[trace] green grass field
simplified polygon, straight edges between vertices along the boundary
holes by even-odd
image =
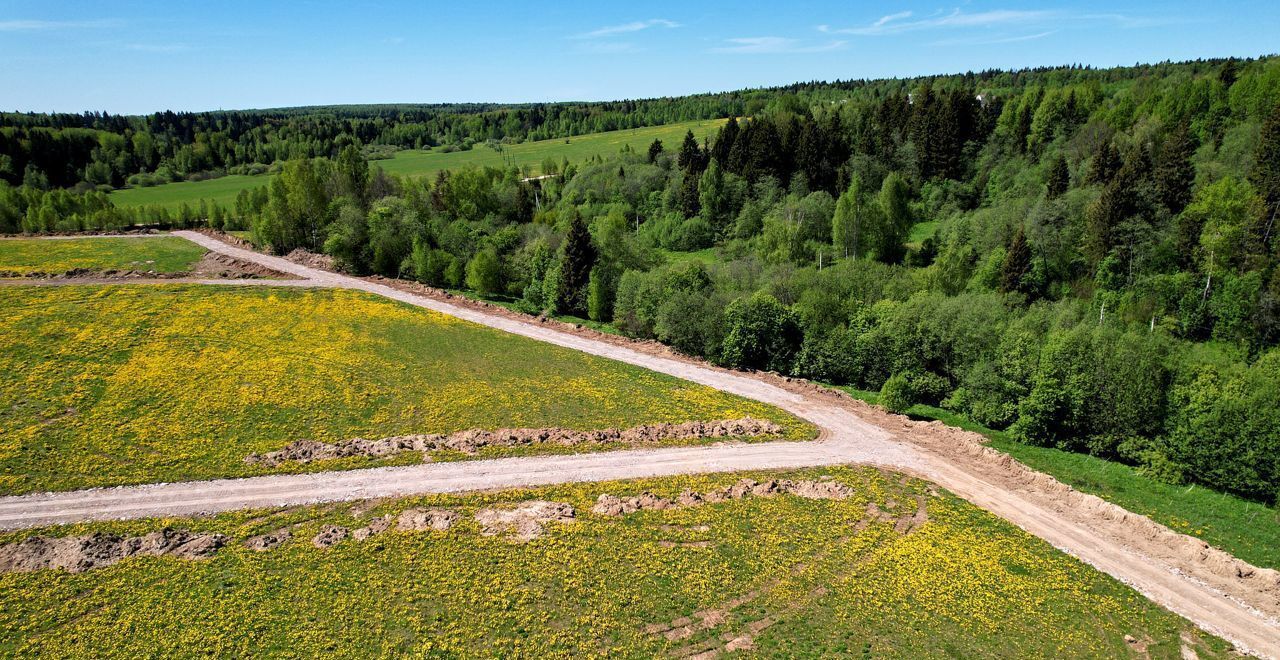
[[[1233,496],[1194,486],[1166,484],[1147,477],[1131,466],[1078,453],[1020,443],[1003,432],[986,428],[963,417],[932,406],[917,405],[908,411],[912,417],[939,420],[947,424],[982,434],[990,439],[990,446],[1005,452],[1034,469],[1049,474],[1083,492],[1091,493],[1134,512],[1145,515],[1177,531],[1194,536],[1241,559],[1261,567],[1280,568],[1280,510]],[[877,403],[878,393],[846,388],[840,388],[865,401]]]
[[[421,461],[421,454],[409,453],[384,461],[350,458],[273,468],[245,464],[247,454],[276,450],[297,439],[331,441],[482,428],[562,426],[583,429],[634,426],[647,423],[756,417],[778,420],[792,439],[813,437],[814,429],[780,410],[650,371],[515,336],[367,294],[327,290],[149,285],[145,286],[0,287],[0,479],[0,494],[160,481],[176,481],[261,474],[270,471],[318,470]],[[480,452],[490,457],[527,450]],[[557,446],[538,451],[568,451]]]
[[[909,247],[918,249],[924,240],[935,235],[939,223],[936,221],[916,222],[911,229],[906,242]]]
[[[158,273],[171,273],[189,270],[207,251],[198,245],[177,237],[158,236],[142,238],[31,239],[0,239],[0,271],[23,274],[60,274],[74,269],[154,271]]]
[[[374,507],[346,504],[231,513],[210,517],[75,525],[46,530],[51,535],[77,535],[93,531],[139,535],[167,526],[228,534],[232,540],[208,560],[141,557],[78,574],[52,570],[0,575],[0,654],[8,656],[126,657],[190,655],[332,657],[659,657],[741,649],[730,657],[1180,657],[1183,648],[1203,658],[1229,655],[1229,647],[1121,584],[982,510],[922,482],[869,468],[835,468],[795,473],[751,474],[751,478],[834,479],[854,489],[845,500],[810,500],[783,494],[611,518],[589,512],[598,494],[633,495],[645,490],[670,498],[687,488],[702,492],[734,484],[742,475],[695,476],[377,502]],[[543,537],[523,544],[498,536],[483,536],[472,516],[477,509],[529,499],[565,502],[577,509],[575,521],[545,524]],[[448,531],[388,532],[318,550],[310,540],[325,524],[356,528],[413,506],[449,507],[462,516]],[[241,545],[249,536],[289,527],[293,537],[274,550],[256,552]],[[894,524],[915,514],[921,501],[928,521],[910,530]],[[21,539],[34,531],[0,535],[0,543]],[[867,513],[872,502],[886,513],[884,519]]]
[[[453,152],[413,150],[399,151],[394,158],[374,161],[370,165],[397,175],[415,177],[430,176],[439,171],[484,166],[501,167],[512,165],[528,168],[532,174],[540,174],[542,160],[551,158],[558,162],[566,158],[571,162],[579,162],[595,156],[617,153],[625,144],[640,153],[645,153],[654,139],[662,140],[667,150],[677,150],[687,131],[692,130],[699,139],[713,135],[726,120],[704,120],[659,126],[608,132],[503,146],[501,152],[482,145],[469,150]],[[180,182],[145,188],[122,189],[111,193],[110,200],[119,207],[162,206],[176,210],[184,201],[194,207],[203,198],[231,208],[239,191],[269,184],[270,175],[254,176],[230,176],[199,182]]]

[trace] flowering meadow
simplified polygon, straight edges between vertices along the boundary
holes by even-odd
[[[205,518],[94,523],[0,535],[2,544],[33,534],[76,535],[96,530],[136,536],[165,526],[228,534],[230,542],[208,560],[138,557],[76,575],[55,570],[0,575],[0,655],[104,657],[215,655],[494,657],[648,657],[716,651],[792,657],[1179,657],[1184,647],[1204,658],[1227,654],[1226,645],[1118,583],[1024,532],[926,483],[865,467],[791,472],[682,477],[234,513]],[[854,489],[844,500],[813,500],[782,494],[610,517],[590,511],[599,494],[633,495],[646,490],[671,499],[685,489],[707,492],[743,478],[833,479]],[[571,503],[576,520],[546,524],[543,537],[524,543],[481,534],[472,514],[481,507],[532,499]],[[448,531],[388,531],[364,540],[347,538],[326,549],[310,541],[326,524],[355,528],[383,515],[421,506],[449,507],[462,515]],[[247,538],[283,528],[293,533],[281,547],[259,553],[242,545]]]
[[[0,239],[0,272],[27,274],[59,274],[75,269],[84,269],[96,271],[121,270],[154,271],[158,273],[169,273],[189,270],[206,252],[204,248],[181,238],[166,236],[139,238],[27,239]]]
[[[274,467],[246,465],[245,456],[276,450],[297,439],[333,442],[359,436],[373,438],[413,433],[446,433],[472,428],[560,426],[579,429],[634,426],[651,423],[755,417],[780,423],[789,439],[811,438],[815,429],[777,409],[643,369],[522,338],[359,292],[256,287],[226,288],[176,284],[137,286],[0,287],[0,494],[149,482],[240,476],[295,470],[320,470],[421,461],[419,453],[387,459],[350,458]],[[508,455],[530,449],[506,449],[481,456]]]

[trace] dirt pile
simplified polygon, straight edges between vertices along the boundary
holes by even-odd
[[[454,525],[460,518],[459,514],[455,511],[444,509],[409,509],[402,512],[396,519],[396,526],[399,531],[420,531],[424,530],[445,531]]]
[[[647,491],[635,496],[621,497],[609,494],[600,495],[591,511],[595,514],[616,517],[644,510],[661,510],[684,507],[689,508],[711,503],[740,500],[750,496],[767,497],[782,494],[789,494],[807,499],[845,499],[853,494],[853,489],[836,481],[784,480],[771,480],[760,482],[745,477],[732,485],[703,493],[687,490],[683,492],[674,500],[661,497]]]
[[[228,255],[216,252],[207,252],[186,276],[208,279],[256,279],[260,278],[275,279],[299,279],[294,276],[280,272],[257,263],[239,259]]]
[[[576,518],[576,512],[570,504],[540,500],[533,500],[510,506],[486,508],[478,510],[473,517],[481,527],[481,533],[486,536],[505,535],[508,539],[519,542],[526,542],[540,537],[544,531],[544,525],[550,522],[563,523],[573,523]]]
[[[318,548],[328,548],[348,538],[351,534],[348,528],[330,524],[322,527],[320,531],[312,540],[312,544]]]
[[[302,248],[297,248],[283,257],[289,261],[312,268],[330,271],[337,272],[335,260],[330,256],[314,253]]]
[[[37,536],[18,542],[0,546],[0,573],[29,572],[49,568],[59,568],[75,573],[111,565],[131,556],[169,556],[185,559],[202,559],[210,557],[226,543],[227,537],[220,534],[198,533],[167,528],[139,537],[123,537],[118,535],[98,533],[82,536],[60,538]]]
[[[252,550],[259,552],[269,551],[278,547],[291,538],[292,534],[288,529],[282,529],[272,532],[255,536],[248,539],[244,542],[244,546]]]
[[[450,434],[424,434],[396,436],[375,440],[356,438],[333,444],[307,440],[297,440],[276,451],[246,456],[246,463],[274,466],[287,462],[306,463],[319,460],[349,457],[380,458],[408,451],[414,451],[426,453],[445,450],[473,454],[484,448],[547,445],[569,446],[618,444],[633,445],[652,444],[669,440],[780,436],[783,432],[782,427],[772,421],[749,418],[731,420],[695,421],[671,424],[663,423],[622,429],[610,428],[584,431],[564,428],[471,429]]]
[[[351,538],[357,541],[362,541],[382,533],[391,527],[394,518],[388,514],[371,520],[368,525],[351,531]]]

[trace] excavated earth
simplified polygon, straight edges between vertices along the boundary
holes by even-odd
[[[295,441],[276,451],[246,456],[245,463],[275,466],[288,462],[305,463],[322,460],[357,456],[379,458],[410,451],[427,453],[446,450],[474,454],[484,448],[546,445],[567,446],[592,445],[644,445],[673,440],[720,438],[777,437],[783,433],[783,428],[771,421],[750,418],[731,420],[697,421],[643,425],[625,429],[610,428],[584,431],[564,428],[471,429],[449,434],[421,434],[396,436],[375,440],[356,438],[334,444],[308,440]]]
[[[0,573],[27,572],[49,568],[59,568],[75,573],[111,565],[129,557],[142,555],[157,556],[169,556],[182,559],[202,559],[210,557],[226,543],[227,537],[220,534],[195,533],[166,528],[140,537],[123,537],[116,535],[97,533],[81,536],[59,538],[36,536],[18,542],[0,546]]]

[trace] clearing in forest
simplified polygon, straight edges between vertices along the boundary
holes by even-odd
[[[432,176],[443,170],[456,170],[467,167],[528,167],[533,174],[542,174],[541,163],[549,158],[558,164],[566,159],[575,164],[593,157],[615,154],[626,146],[643,155],[655,139],[663,142],[665,149],[674,153],[678,149],[687,132],[692,131],[699,140],[714,135],[727,120],[713,119],[613,131],[505,145],[495,148],[480,144],[467,151],[447,151],[441,148],[426,150],[409,149],[397,152],[393,158],[371,161],[371,167],[379,167],[391,174],[414,177]],[[268,185],[272,175],[233,175],[202,181],[170,183],[151,187],[121,189],[111,193],[110,199],[117,207],[159,206],[175,210],[185,203],[195,207],[202,198],[232,208],[240,191]]]
[[[0,240],[0,273],[12,276],[52,275],[74,270],[105,271],[109,270],[172,273],[190,270],[206,252],[204,248],[184,239],[168,236],[119,238],[101,237],[62,239],[14,238]]]
[[[1163,657],[1227,655],[1229,647],[1131,590],[1003,521],[924,482],[869,468],[836,468],[785,473],[721,474],[233,513],[213,517],[80,525],[0,535],[0,570],[14,570],[15,544],[57,544],[31,536],[91,537],[94,547],[120,547],[123,538],[151,539],[125,559],[107,552],[69,572],[26,558],[20,572],[0,573],[0,653],[21,655],[60,654],[118,657],[180,654],[195,647],[216,655],[435,655],[453,657],[687,656],[753,650],[764,656],[844,656]]]
[[[810,439],[814,428],[773,407],[636,367],[523,338],[368,294],[349,291],[267,287],[223,288],[196,285],[86,286],[49,287],[0,287],[0,468],[0,494],[411,463],[423,460],[423,452],[409,449],[380,458],[358,455],[311,461],[245,461],[249,456],[279,451],[300,440],[337,444],[354,439],[506,428],[626,429],[661,423],[754,419],[775,422],[780,428],[758,438]],[[426,452],[435,460],[609,448],[626,442],[593,442],[569,447],[554,440],[543,444],[448,449]],[[722,440],[723,438],[647,438],[648,446]]]

